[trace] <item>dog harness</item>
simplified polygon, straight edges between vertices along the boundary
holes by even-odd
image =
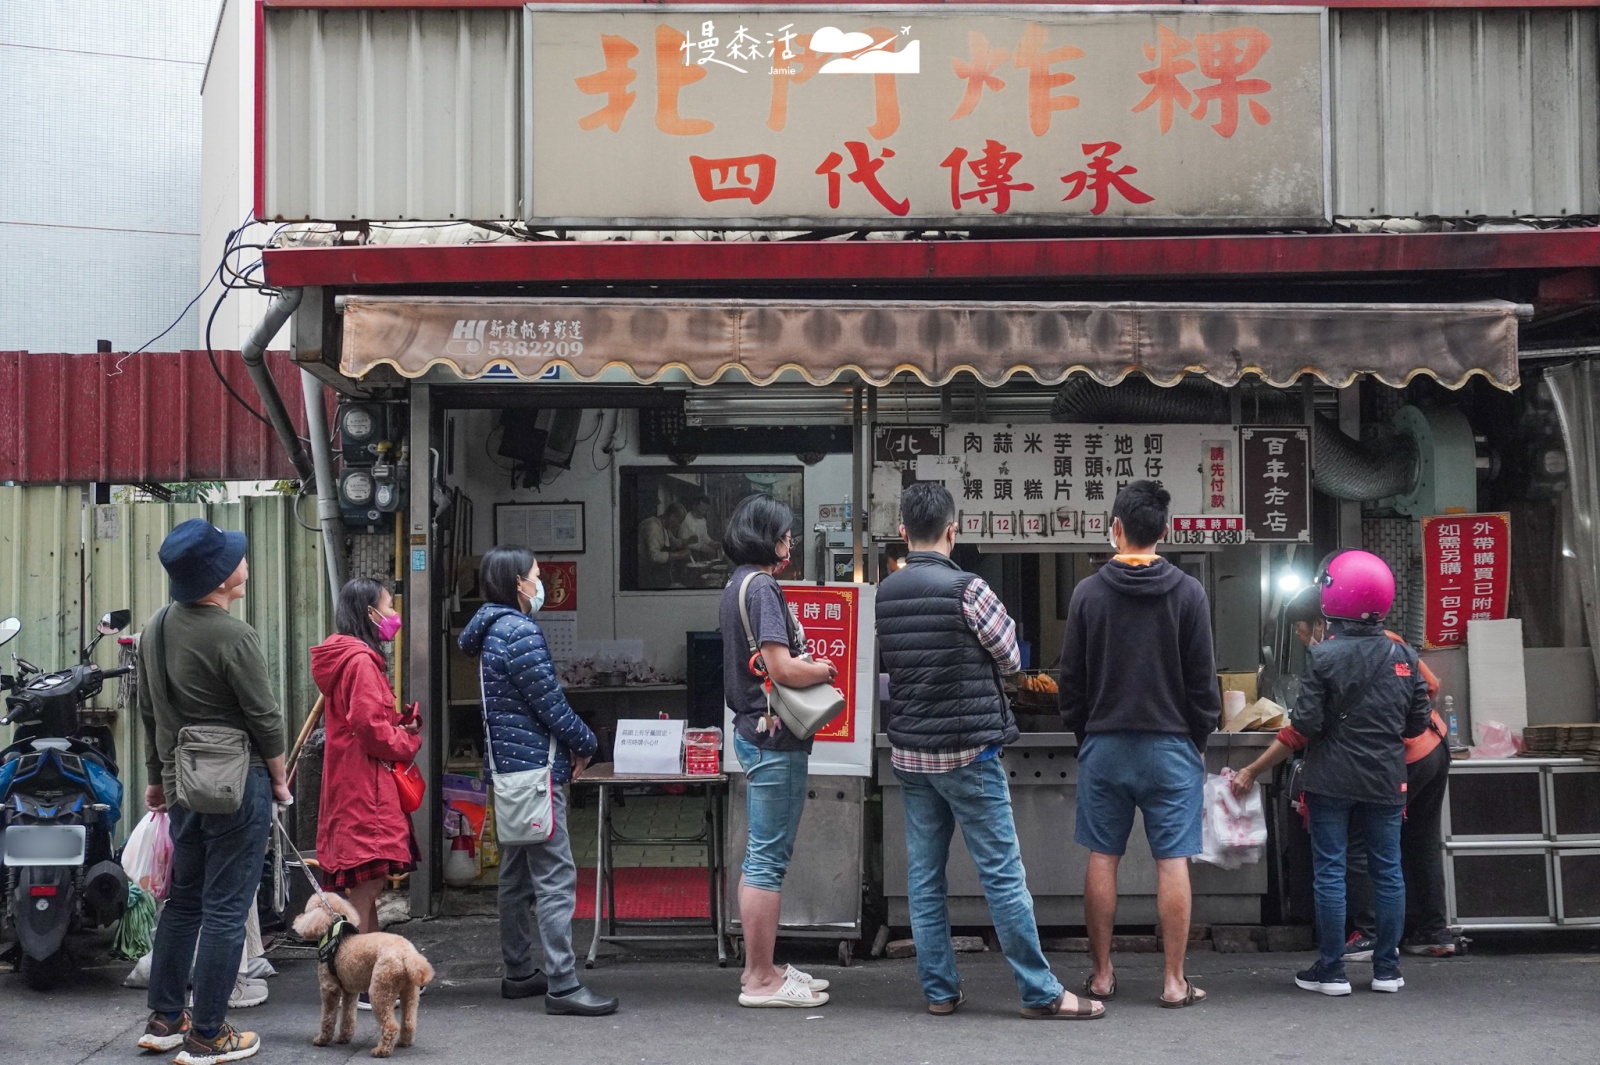
[[[357,927],[343,915],[338,915],[318,943],[318,957],[327,967],[330,973],[335,973],[335,963],[338,951],[344,939],[357,933]]]

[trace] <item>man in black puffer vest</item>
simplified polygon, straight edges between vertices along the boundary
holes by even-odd
[[[902,785],[907,841],[909,907],[920,977],[930,1013],[948,1016],[964,1001],[950,937],[945,872],[953,831],[958,823],[982,884],[996,932],[1022,996],[1025,1018],[1090,1019],[1104,1014],[1103,1005],[1079,1000],[1059,984],[1042,953],[1015,828],[1007,778],[999,758],[1002,745],[1016,741],[1019,733],[999,678],[1021,668],[1014,623],[985,581],[951,561],[956,529],[955,503],[941,482],[917,482],[903,492],[901,533],[910,548],[905,567],[882,582],[875,602],[880,655],[889,679],[889,702],[885,710],[895,772]]]

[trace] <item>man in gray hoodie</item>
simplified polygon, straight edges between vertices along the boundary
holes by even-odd
[[[1083,992],[1092,998],[1111,999],[1117,987],[1109,953],[1117,903],[1117,871],[1138,808],[1157,867],[1159,919],[1166,960],[1161,1006],[1177,1009],[1204,1000],[1206,993],[1185,979],[1184,963],[1192,906],[1187,858],[1201,851],[1205,746],[1221,715],[1208,600],[1200,583],[1154,552],[1166,532],[1170,495],[1153,481],[1136,481],[1121,490],[1114,503],[1111,537],[1117,555],[1073,590],[1060,664],[1060,705],[1065,723],[1078,739],[1076,841],[1091,850],[1085,885],[1085,911],[1094,968]]]

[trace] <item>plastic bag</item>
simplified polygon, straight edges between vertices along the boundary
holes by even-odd
[[[1235,773],[1230,769],[1224,769],[1221,774],[1208,774],[1204,787],[1204,808],[1202,822],[1203,851],[1193,859],[1228,869],[1233,869],[1259,861],[1267,838],[1267,825],[1260,786],[1255,786],[1242,798],[1234,795],[1230,785]]]
[[[1498,721],[1486,720],[1476,727],[1478,745],[1471,749],[1471,757],[1479,759],[1495,759],[1515,757],[1522,748],[1520,735],[1514,734],[1508,726]]]
[[[156,833],[153,846],[152,866],[149,881],[149,892],[158,903],[166,900],[171,884],[173,846],[170,834],[170,820],[165,812],[156,814]]]
[[[130,880],[144,892],[157,901],[163,900],[170,885],[172,849],[168,814],[151,812],[145,814],[131,831],[122,853],[121,863]]]
[[[130,884],[128,891],[128,906],[119,924],[112,950],[113,955],[128,960],[139,960],[151,952],[157,915],[155,900],[136,884]]]

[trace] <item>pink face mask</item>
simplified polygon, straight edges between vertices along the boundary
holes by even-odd
[[[396,613],[386,616],[379,617],[376,624],[377,631],[380,641],[385,642],[392,641],[402,627],[402,616]]]

